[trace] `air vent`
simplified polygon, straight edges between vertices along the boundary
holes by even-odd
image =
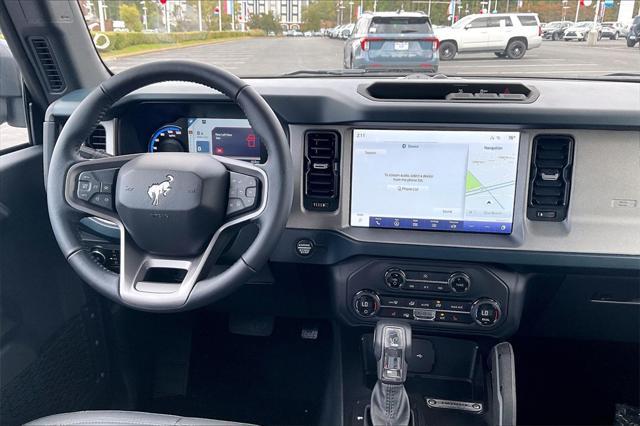
[[[41,71],[48,85],[50,92],[57,93],[64,91],[66,87],[65,82],[60,71],[58,64],[53,54],[48,41],[42,37],[32,37],[30,41]]]
[[[102,125],[98,125],[96,128],[86,141],[85,145],[96,150],[102,151],[106,151],[106,133],[105,129]]]
[[[570,191],[574,141],[572,137],[565,135],[539,135],[534,138],[530,179],[529,186],[529,196],[527,216],[530,220],[547,221],[563,221],[566,217],[568,208]]]
[[[359,92],[365,96],[375,100],[416,101],[474,102],[533,102],[537,96],[537,92],[522,84],[516,83],[476,83],[429,81],[416,82],[412,81],[387,81],[379,82],[359,88]]]
[[[308,131],[305,136],[305,164],[304,187],[304,207],[309,210],[326,211],[334,211],[338,208],[339,200],[340,134],[334,131]]]

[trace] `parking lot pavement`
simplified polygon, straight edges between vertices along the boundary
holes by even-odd
[[[116,59],[106,60],[108,66],[115,72],[138,64],[156,60],[179,59],[189,59],[216,65],[240,76],[272,76],[303,69],[317,70],[342,69],[343,41],[323,38],[289,38],[253,38],[168,50]],[[506,76],[525,76],[530,77],[538,75],[575,77],[589,77],[621,72],[638,72],[640,68],[640,48],[627,48],[625,40],[602,40],[594,47],[588,47],[585,42],[544,41],[540,48],[529,50],[522,60],[499,59],[491,53],[459,54],[453,61],[441,62],[440,72],[450,75],[456,74]]]
[[[114,72],[142,63],[152,61],[174,59],[185,59],[198,61],[218,66],[240,76],[251,76],[278,75],[303,69],[331,69],[342,68],[342,44],[336,40],[332,40],[321,38],[305,38],[301,37],[277,38],[256,38],[236,40],[168,50],[105,61]]]
[[[440,71],[445,74],[520,75],[529,77],[539,75],[575,77],[590,77],[622,72],[638,72],[640,68],[640,49],[626,47],[626,40],[602,40],[594,47],[587,46],[586,42],[568,41],[544,41],[540,48],[529,50],[522,60],[513,60],[496,58],[492,53],[472,54],[461,54],[452,61],[441,62]]]

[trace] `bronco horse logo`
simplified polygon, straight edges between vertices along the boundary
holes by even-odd
[[[159,204],[160,195],[164,196],[166,197],[168,192],[171,190],[171,183],[175,178],[171,175],[166,175],[167,180],[157,183],[151,185],[148,190],[148,195],[152,202],[153,207]]]

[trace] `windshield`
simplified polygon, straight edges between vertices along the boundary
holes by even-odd
[[[434,1],[372,0],[79,0],[89,32],[98,53],[111,72],[116,73],[140,64],[175,59],[185,59],[202,62],[222,68],[241,77],[273,77],[287,75],[378,75],[440,74],[456,76],[587,78],[608,78],[613,74],[636,74],[640,72],[640,45],[635,31],[629,28],[638,10],[619,1],[586,2],[553,0]],[[602,24],[620,23],[620,31],[604,32]],[[566,26],[582,28],[588,31],[571,32]],[[599,25],[592,31],[594,19]]]
[[[374,17],[370,27],[369,32],[380,34],[392,34],[415,33],[420,33],[424,34],[429,33],[432,31],[428,22],[428,18],[426,17]]]

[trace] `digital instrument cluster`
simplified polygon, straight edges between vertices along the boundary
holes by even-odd
[[[255,133],[246,119],[228,118],[185,118],[158,128],[151,136],[148,143],[148,152],[188,152],[218,155],[259,164],[266,159],[266,151],[262,144],[259,136]]]

